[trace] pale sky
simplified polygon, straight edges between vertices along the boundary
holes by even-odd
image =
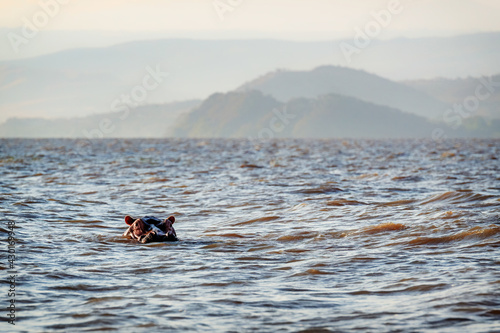
[[[4,60],[26,58],[77,47],[102,47],[137,40],[168,38],[223,39],[269,38],[304,41],[320,40],[324,41],[355,38],[358,31],[377,25],[381,28],[373,38],[386,39],[401,37],[438,37],[483,32],[500,31],[500,0],[0,0],[0,55],[0,61]],[[37,30],[35,39],[32,30]],[[20,47],[13,47],[17,42]]]
[[[276,36],[280,37],[287,36],[291,39],[338,37],[349,37],[357,26],[362,27],[373,18],[370,13],[387,10],[391,2],[401,3],[402,12],[392,15],[390,23],[381,38],[399,36],[432,35],[443,35],[500,30],[500,1],[496,0],[0,0],[0,27],[14,28],[23,26],[24,18],[33,23],[34,18],[42,9],[41,4],[68,3],[60,4],[56,14],[50,17],[43,30],[93,30],[116,31],[158,31],[171,33],[191,31],[210,31],[215,34],[225,32],[249,32],[259,36],[265,33],[272,37]],[[39,19],[43,19],[43,14],[38,14]],[[215,4],[220,10],[219,14],[215,8]]]

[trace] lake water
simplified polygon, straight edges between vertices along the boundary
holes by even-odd
[[[153,331],[281,332],[376,331],[500,332],[500,140],[457,140],[438,143],[428,140],[288,140],[266,141],[232,140],[96,140],[89,144],[76,140],[8,140],[0,140],[2,265],[2,331],[56,332],[93,331],[148,332]],[[122,237],[125,215],[176,216],[175,228],[180,242],[139,244]],[[15,265],[8,266],[8,226],[15,224]],[[10,298],[15,298],[16,326],[6,323]],[[16,270],[15,297],[8,297],[9,271]]]

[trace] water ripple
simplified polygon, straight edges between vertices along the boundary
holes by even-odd
[[[103,331],[138,332],[161,331],[289,331],[304,332],[349,331],[456,331],[479,332],[500,330],[499,319],[500,180],[498,159],[500,144],[499,140],[451,140],[438,143],[425,140],[278,140],[272,141],[155,139],[141,140],[99,139],[84,147],[78,140],[8,140],[0,140],[1,208],[5,221],[15,221],[18,279],[19,329],[32,332]],[[180,242],[139,244],[121,236],[127,226],[123,220],[125,215],[176,216],[175,226]],[[6,236],[9,231],[6,222],[0,226],[0,234]],[[0,268],[6,278],[6,260]],[[8,288],[7,279],[2,279],[2,288]],[[7,252],[5,241],[1,252]]]

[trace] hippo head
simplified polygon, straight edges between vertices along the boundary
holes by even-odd
[[[124,218],[126,223],[129,227],[123,236],[134,239],[142,243],[169,241],[178,241],[173,225],[175,221],[175,217],[171,216],[166,219],[162,220],[155,217],[147,216],[139,218],[134,218],[128,215]]]

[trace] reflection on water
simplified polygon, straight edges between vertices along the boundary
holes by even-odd
[[[438,144],[430,141],[309,140],[250,141],[244,140],[170,140],[101,140],[89,146],[73,140],[0,140],[1,208],[4,219],[16,222],[18,261],[18,328],[31,331],[117,330],[134,332],[167,330],[238,331],[362,330],[375,331],[500,331],[500,205],[499,140],[446,141]],[[181,242],[140,245],[122,237],[125,214],[166,216],[173,214],[177,219],[175,227]],[[5,259],[1,266],[6,280]],[[4,224],[0,230],[6,236]]]

